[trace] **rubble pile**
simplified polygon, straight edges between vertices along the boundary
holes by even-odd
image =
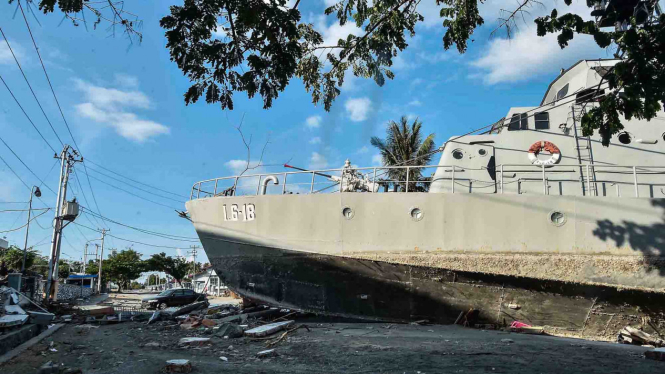
[[[85,298],[89,297],[93,294],[94,290],[88,287],[84,287],[76,285],[68,284],[62,284],[58,286],[57,296],[57,300],[63,301],[68,300],[74,300],[80,298]]]
[[[46,310],[35,303],[24,297],[22,298],[19,292],[10,287],[4,286],[0,288],[0,329],[4,330],[21,326],[29,321],[39,325],[47,325],[53,320],[54,316]]]
[[[630,326],[625,326],[619,333],[617,340],[620,343],[654,347],[661,347],[665,346],[665,340],[662,339]]]

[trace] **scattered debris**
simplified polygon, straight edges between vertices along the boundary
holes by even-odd
[[[192,366],[189,360],[183,359],[175,359],[166,361],[167,364],[164,370],[168,373],[190,373],[192,370]]]
[[[518,310],[522,308],[521,307],[519,304],[512,303],[508,305],[509,308],[514,310]]]
[[[221,356],[219,357],[220,359],[221,360],[225,362],[228,362],[228,358],[224,356]]]
[[[210,338],[194,337],[187,337],[185,338],[181,338],[179,342],[179,345],[197,346],[201,346],[205,344],[206,343],[210,342]]]
[[[51,361],[48,361],[48,362],[41,366],[39,370],[39,374],[58,374],[60,370],[59,366]]]
[[[627,326],[621,330],[617,339],[619,343],[641,345],[650,345],[656,347],[660,347],[665,345],[665,340],[657,338],[643,331],[637,329],[630,326]]]
[[[235,338],[239,338],[243,336],[244,332],[243,328],[239,325],[230,323],[223,323],[217,330],[216,335],[233,339]]]
[[[257,357],[259,358],[263,358],[270,357],[276,355],[275,349],[269,349],[267,350],[261,351],[256,354]]]
[[[202,325],[206,327],[212,327],[217,326],[217,323],[209,319],[203,319],[201,322]]]
[[[80,325],[74,326],[75,328],[86,329],[95,329],[100,327],[88,324],[83,324],[85,325]]]
[[[645,358],[647,358],[659,361],[665,361],[665,348],[657,348],[652,350],[644,352]]]
[[[161,345],[159,343],[155,342],[149,342],[144,345],[144,347],[160,347]]]
[[[427,319],[423,320],[420,320],[411,322],[410,324],[413,325],[428,325],[430,324],[429,320],[425,320]]]
[[[200,301],[202,302],[197,302],[178,308],[168,308],[162,311],[163,312],[168,314],[172,317],[180,316],[204,308],[208,305],[208,301]]]
[[[268,324],[268,325],[261,326],[245,331],[245,335],[251,337],[261,337],[269,335],[275,333],[288,327],[294,323],[292,319],[291,321],[286,321]]]
[[[155,311],[150,318],[147,323],[147,324],[151,324],[161,319],[161,315],[160,311]]]
[[[501,339],[501,342],[508,343],[512,343],[515,342],[511,339]]]

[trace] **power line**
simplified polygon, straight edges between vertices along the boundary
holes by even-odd
[[[52,208],[34,208],[32,209],[16,209],[0,210],[0,214],[2,212],[23,212],[30,211],[43,210],[47,210]]]
[[[26,188],[31,189],[28,185],[28,184],[24,182],[22,178],[17,174],[5,160],[2,156],[0,156],[0,160],[4,161],[3,162],[9,169],[23,184]]]
[[[152,203],[158,205],[171,209],[177,210],[178,208],[154,201],[133,193],[109,183],[102,180],[93,176],[88,176],[91,178],[109,186],[124,192],[128,194],[141,199]]]
[[[99,217],[105,219],[105,220],[121,226],[125,227],[147,234],[164,238],[179,241],[183,241],[196,242],[200,241],[198,238],[173,235],[162,233],[144,229],[139,228],[129,225],[112,220],[106,217]],[[85,214],[86,213],[92,215],[96,214],[87,208],[82,206],[81,207]]]
[[[55,150],[46,139],[30,118],[13,93],[1,75],[0,74],[0,79],[3,83],[9,92],[12,97],[33,127],[39,134],[40,136],[48,146],[55,153],[53,154],[58,154]]]
[[[0,233],[6,233],[16,231],[24,227],[25,227],[31,222],[36,219],[40,216],[48,212],[51,208],[48,208],[43,212],[36,216],[32,218],[25,224],[19,227],[13,229],[2,231],[0,231]]]
[[[83,159],[82,152],[75,139],[72,133],[69,125],[66,119],[52,84],[49,76],[45,67],[44,63],[33,35],[30,28],[29,23],[26,16],[20,1],[18,1],[19,8],[21,12],[32,41],[36,52],[48,83],[50,89],[53,95],[55,101],[64,123],[76,148]],[[97,211],[101,214],[94,192],[87,170],[85,163],[84,166],[84,170]]]
[[[37,174],[33,172],[31,168],[26,165],[23,161],[4,140],[1,136],[0,140],[21,163],[39,180],[42,184],[43,185],[53,193],[57,195],[57,193],[47,185],[44,182]]]
[[[90,171],[94,171],[94,172],[119,182],[122,183],[139,190],[150,194],[156,196],[173,201],[180,203],[185,203],[185,202],[181,200],[177,200],[169,197],[157,194],[152,191],[146,190],[142,188],[133,185],[120,179],[111,176],[103,173],[97,170],[91,168]]]
[[[99,164],[92,161],[88,159],[85,160],[96,166],[102,169],[134,182],[150,188],[176,196],[188,199],[188,197],[186,196],[171,192],[157,187],[146,184],[128,177],[109,169],[104,167]]]
[[[87,205],[91,205],[90,204],[85,193],[82,185],[79,178],[75,168],[73,168],[74,173],[73,174],[76,180],[82,195],[83,195],[84,200]],[[93,216],[93,217],[97,223],[96,225],[98,226],[102,226],[104,225],[100,225],[96,217]]]
[[[107,232],[106,236],[111,236],[116,239],[129,242],[143,245],[151,247],[163,248],[176,249],[183,249],[182,247],[168,246],[152,244],[141,242],[123,238],[109,234]],[[85,228],[96,232],[101,232],[98,230],[75,222],[71,222],[74,224]]]
[[[48,117],[45,112],[33,89],[26,76],[20,64],[9,43],[8,39],[0,26],[0,32],[5,40],[6,43],[19,69],[31,92],[37,103],[47,122],[51,128],[59,142],[64,146],[64,144],[57,133]]]

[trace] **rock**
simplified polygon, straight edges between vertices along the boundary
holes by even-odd
[[[294,323],[294,321],[282,321],[284,322],[279,322],[261,326],[245,331],[245,335],[252,337],[261,337],[269,335],[282,330],[286,328]]]
[[[231,323],[225,323],[220,325],[219,329],[215,332],[215,335],[223,337],[227,337],[232,339],[239,338],[243,336],[243,329],[239,326],[235,324]]]
[[[201,322],[202,325],[206,327],[213,327],[217,325],[217,323],[209,319],[203,319]]]
[[[268,349],[270,350],[266,350],[258,352],[256,355],[259,358],[263,358],[270,357],[276,355],[275,349]]]
[[[144,345],[144,347],[160,347],[160,344],[156,342],[149,342]]]
[[[168,373],[190,373],[192,370],[192,366],[189,360],[183,359],[175,359],[166,361],[167,364],[164,370]]]
[[[179,344],[180,345],[197,346],[201,346],[209,342],[210,342],[210,338],[192,337],[188,337],[180,339]]]
[[[48,362],[41,366],[39,370],[39,374],[56,374],[59,372],[59,368],[57,364],[55,364],[51,361],[48,361]]]

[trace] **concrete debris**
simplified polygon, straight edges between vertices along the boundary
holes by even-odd
[[[231,339],[239,338],[243,336],[244,331],[242,327],[238,325],[230,323],[223,323],[219,327],[215,333],[215,335],[223,337],[227,337]]]
[[[429,320],[424,319],[426,320],[420,320],[411,322],[410,324],[413,325],[426,325],[430,324],[429,321]]]
[[[115,314],[114,308],[111,306],[105,306],[90,305],[86,306],[81,306],[77,308],[81,314],[92,316],[111,315]]]
[[[160,344],[156,342],[149,342],[144,345],[144,347],[160,347]]]
[[[7,315],[0,317],[0,328],[5,328],[9,327],[20,326],[22,325],[28,320],[29,316],[24,314],[22,315]]]
[[[200,302],[196,302],[176,309],[170,308],[166,309],[163,311],[171,315],[171,317],[175,317],[179,316],[204,308],[208,305],[208,301],[202,301]]]
[[[202,325],[206,327],[213,327],[217,325],[217,323],[209,319],[203,319],[201,322]]]
[[[501,342],[508,343],[512,343],[515,342],[511,339],[501,339]]]
[[[630,326],[627,326],[619,332],[618,341],[619,343],[641,345],[651,345],[655,347],[660,347],[665,345],[665,340],[657,338],[643,331],[637,329]]]
[[[665,361],[665,348],[657,348],[652,350],[644,352],[645,358],[651,359],[659,361]]]
[[[161,318],[161,314],[160,311],[155,311],[150,318],[147,323],[147,324],[151,324],[157,321]]]
[[[228,362],[228,358],[224,356],[221,356],[219,357],[220,359],[221,360],[225,362]]]
[[[184,338],[180,338],[179,345],[195,346],[201,346],[205,344],[210,342],[210,338],[194,337],[188,337]]]
[[[14,315],[21,314],[26,314],[26,312],[18,305],[5,305],[5,310],[6,314]]]
[[[183,359],[175,359],[166,361],[166,365],[165,370],[167,373],[190,373],[192,370],[192,366],[189,360]]]
[[[518,310],[522,308],[521,307],[519,304],[512,303],[508,305],[509,308],[514,310]]]
[[[258,352],[256,355],[259,358],[264,358],[274,356],[276,355],[275,349],[268,349],[270,350],[266,350]]]
[[[273,334],[290,326],[296,321],[286,321],[268,324],[268,325],[261,326],[245,331],[245,335],[251,337],[261,337]]]
[[[74,326],[75,328],[84,329],[93,329],[99,328],[99,326],[89,325],[90,324],[86,324],[84,325],[80,325]]]
[[[88,287],[82,287],[77,285],[63,284],[58,285],[57,298],[58,301],[67,301],[76,300],[80,298],[85,298],[89,297],[93,294],[94,290]]]

